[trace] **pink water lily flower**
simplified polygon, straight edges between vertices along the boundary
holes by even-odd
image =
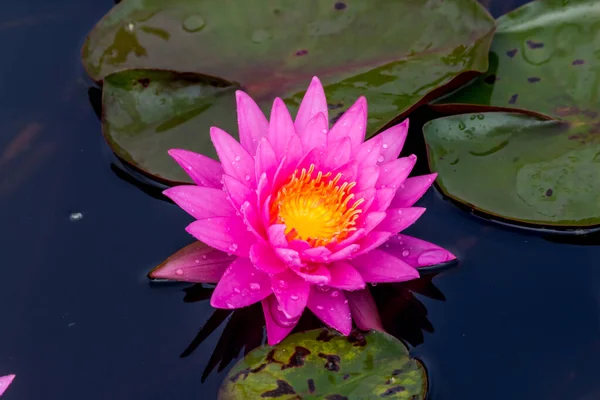
[[[14,380],[15,376],[13,373],[12,375],[8,375],[0,377],[0,396],[2,396],[8,387],[12,382]]]
[[[188,246],[151,273],[151,277],[193,282],[217,283],[210,302],[213,307],[230,309],[244,307],[261,300],[266,322],[269,344],[277,344],[292,330],[306,307],[326,324],[347,336],[352,329],[352,317],[361,329],[381,328],[373,300],[366,288],[367,283],[396,282],[419,278],[417,268],[455,259],[453,254],[433,244],[397,233],[414,223],[425,212],[424,208],[412,207],[434,181],[436,174],[407,178],[417,158],[413,156],[398,158],[407,134],[408,119],[365,142],[368,102],[361,96],[330,128],[325,94],[319,79],[314,77],[293,120],[282,99],[274,99],[269,122],[255,102],[244,92],[236,92],[240,143],[218,127],[211,127],[210,134],[221,163],[187,150],[172,149],[169,153],[197,184],[173,187],[163,193],[196,219],[187,228],[188,232],[206,245]]]

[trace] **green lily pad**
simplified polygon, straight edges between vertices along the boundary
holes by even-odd
[[[443,99],[435,108],[442,111],[446,106],[458,109],[461,104],[467,112],[471,104],[487,106],[515,108],[532,111],[572,122],[575,129],[585,124],[590,135],[600,133],[600,91],[600,81],[597,72],[600,67],[600,3],[596,0],[537,0],[497,19],[497,31],[490,50],[490,69],[472,84]]]
[[[600,149],[600,80],[597,73],[600,68],[600,4],[597,0],[542,0],[532,2],[498,19],[498,30],[491,47],[490,70],[468,86],[443,99],[432,108],[445,114],[496,111],[518,111],[531,116],[497,115],[485,114],[485,120],[470,120],[472,115],[459,116],[430,123],[425,129],[432,169],[439,172],[438,184],[447,195],[472,207],[502,218],[541,225],[587,228],[600,224],[599,190],[596,155]],[[565,123],[541,122],[535,115],[561,120]],[[468,127],[461,131],[457,126]],[[524,126],[514,125],[520,121]]]
[[[263,346],[254,350],[234,366],[225,379],[219,393],[219,400],[273,398],[285,400],[298,399],[327,399],[331,400],[356,399],[392,399],[421,400],[425,399],[427,388],[427,378],[425,369],[419,361],[410,358],[408,351],[400,341],[385,333],[374,331],[367,333],[354,332],[350,337],[344,337],[332,330],[318,329],[291,335],[275,347]]]
[[[439,173],[437,184],[446,195],[477,210],[506,219],[544,226],[571,227],[590,227],[600,224],[600,142],[583,143],[572,139],[573,129],[570,123],[550,120],[544,120],[522,114],[498,112],[490,113],[456,115],[427,122],[423,129],[428,149],[428,157],[431,169]]]
[[[239,87],[253,97],[267,115],[274,97],[282,97],[294,114],[313,75],[319,76],[324,85],[330,106],[330,121],[335,121],[360,95],[365,95],[369,103],[368,135],[372,135],[391,121],[400,118],[418,104],[458,86],[488,69],[487,55],[495,27],[493,20],[482,6],[472,0],[397,1],[393,0],[299,1],[230,0],[225,8],[219,0],[127,0],[118,4],[99,22],[86,39],[82,52],[84,66],[94,80],[126,81],[132,77],[130,70],[148,69],[174,72],[154,83],[156,90],[165,93],[181,87],[180,73],[220,78],[222,82],[231,82],[231,89]],[[196,133],[187,136],[180,131],[173,133],[168,128],[157,132],[152,125],[135,124],[133,131],[121,124],[121,129],[104,128],[108,140],[118,155],[145,172],[171,182],[188,182],[165,152],[175,146],[210,155],[212,146],[207,145],[210,124],[237,132],[233,89],[216,96],[207,88],[207,94],[203,91],[179,92],[189,98],[188,103],[216,103],[195,118],[188,114],[186,128]],[[135,85],[120,86],[120,95],[150,100],[137,104],[130,118],[144,120],[156,112],[157,102],[146,93],[126,94],[127,90],[139,90]],[[119,114],[123,121],[127,110],[106,110],[117,101],[105,105],[105,124],[113,125],[112,116]],[[157,111],[167,120],[166,109]]]

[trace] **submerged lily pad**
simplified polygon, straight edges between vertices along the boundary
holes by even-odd
[[[227,1],[227,8],[219,0],[127,0],[118,4],[103,18],[89,35],[82,50],[84,66],[94,80],[128,80],[132,73],[119,77],[120,70],[139,69],[174,71],[172,75],[152,84],[156,90],[168,92],[181,84],[179,73],[218,77],[249,93],[268,115],[274,96],[282,97],[294,112],[311,78],[315,74],[323,82],[330,106],[330,120],[334,122],[360,95],[365,95],[369,103],[368,134],[373,134],[391,121],[402,116],[417,104],[463,83],[488,67],[487,56],[495,23],[482,6],[471,0],[395,1],[348,0],[344,1],[238,0]],[[186,127],[195,134],[172,133],[167,125],[158,132],[152,123],[143,128],[137,123],[131,131],[126,124],[117,130],[105,127],[105,133],[117,154],[139,168],[164,180],[178,182],[184,179],[175,163],[169,160],[166,151],[176,146],[206,154],[212,152],[212,146],[207,145],[210,124],[226,129],[234,127],[236,122],[233,89],[217,96],[206,87],[207,91],[182,92],[190,101],[212,106],[197,117],[188,113]],[[161,104],[144,94],[149,103],[138,103],[130,118],[145,120]],[[105,123],[114,125],[111,119],[118,112],[124,120],[128,110],[106,112]],[[118,96],[140,97],[140,93],[126,94],[140,88],[129,85]],[[158,112],[169,120],[162,107]]]
[[[587,227],[600,224],[599,174],[600,142],[600,80],[597,73],[600,68],[600,2],[593,0],[548,0],[533,2],[500,18],[490,53],[490,70],[471,84],[446,98],[433,109],[444,113],[510,110],[553,117],[565,123],[543,122],[531,116],[485,114],[485,121],[471,115],[463,115],[432,122],[425,129],[426,139],[430,148],[430,163],[433,170],[440,173],[438,183],[447,195],[472,207],[502,218],[541,225]]]
[[[489,214],[512,220],[546,226],[588,227],[600,224],[600,142],[582,144],[579,140],[571,140],[571,125],[565,122],[544,120],[521,114],[499,113],[466,114],[442,118],[427,123],[423,128],[428,150],[428,156],[431,169],[439,173],[437,183],[446,195],[471,207]]]
[[[319,329],[291,335],[275,347],[263,346],[254,350],[234,366],[225,379],[219,393],[219,400],[273,398],[289,400],[303,398],[339,400],[348,399],[391,399],[424,400],[427,389],[427,378],[425,369],[419,361],[410,358],[408,351],[402,342],[385,333],[374,331],[367,333],[356,332],[347,338],[331,330]]]

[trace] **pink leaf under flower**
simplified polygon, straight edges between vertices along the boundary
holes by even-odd
[[[253,265],[249,259],[240,257],[233,261],[224,273],[214,291],[211,298],[211,305],[216,308],[220,308],[229,309],[245,307],[255,303],[263,299],[271,294],[270,280],[267,274],[260,271]]]
[[[346,297],[349,303],[349,307],[353,318],[359,329],[367,331],[373,329],[380,331],[385,332],[374,300],[368,288],[362,290],[350,292],[346,292]]]
[[[13,374],[0,377],[0,396],[2,396],[13,381],[16,375]]]
[[[220,279],[225,271],[236,258],[236,257],[210,247],[201,242],[194,242],[173,254],[157,267],[149,273],[149,277],[155,279],[166,279],[189,282],[206,283],[217,283]]]

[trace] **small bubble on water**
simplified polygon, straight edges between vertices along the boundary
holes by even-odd
[[[69,217],[69,220],[73,222],[81,220],[83,217],[83,213],[79,212],[73,212],[75,213],[71,213]]]

